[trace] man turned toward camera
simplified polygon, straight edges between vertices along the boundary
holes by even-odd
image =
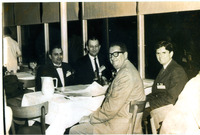
[[[75,79],[77,84],[91,84],[94,80],[102,75],[104,80],[109,80],[111,76],[111,71],[110,73],[111,66],[109,62],[108,58],[104,57],[107,55],[103,55],[99,54],[99,53],[101,46],[98,39],[95,37],[90,37],[86,45],[86,48],[88,52],[88,54],[78,59],[74,66],[76,72],[75,73]],[[106,67],[101,72],[102,67]]]
[[[156,51],[156,56],[159,63],[162,64],[163,67],[157,76],[152,87],[152,93],[147,96],[147,100],[149,101],[151,110],[170,104],[175,104],[179,94],[180,94],[183,89],[185,85],[188,80],[186,73],[184,70],[177,62],[172,59],[174,53],[173,51],[173,47],[172,43],[165,41],[161,41],[157,43],[155,47]]]
[[[132,115],[129,111],[129,105],[131,101],[145,101],[145,95],[143,87],[143,83],[137,70],[134,66],[128,59],[128,53],[126,47],[123,43],[115,43],[110,46],[109,53],[110,61],[113,66],[117,71],[116,75],[109,87],[105,96],[105,99],[100,107],[94,112],[91,115],[83,117],[79,123],[81,124],[75,126],[70,129],[70,134],[127,134],[129,129],[130,121]],[[136,122],[141,129],[140,122]]]
[[[41,78],[42,76],[46,76],[56,78],[58,79],[58,87],[61,87],[73,84],[73,70],[69,64],[61,61],[63,61],[63,53],[62,48],[58,46],[54,46],[49,52],[49,56],[50,60],[47,64],[39,66],[36,75],[36,91],[41,91]]]
[[[157,117],[161,118],[162,115],[162,117],[161,122],[165,117],[168,112],[176,102],[178,98],[179,95],[183,89],[185,85],[188,80],[186,73],[183,68],[172,59],[174,53],[173,50],[173,44],[169,42],[165,41],[161,41],[157,43],[155,47],[156,51],[156,56],[158,61],[163,67],[160,71],[156,78],[152,87],[152,93],[148,95],[147,96],[147,100],[150,104],[150,111],[151,117]]]

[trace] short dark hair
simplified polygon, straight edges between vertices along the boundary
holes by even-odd
[[[166,47],[164,48],[170,52],[174,50],[173,44],[171,42],[167,41],[160,41],[156,43],[155,46],[155,50],[156,50],[162,47]]]
[[[61,46],[59,45],[55,45],[51,47],[49,51],[49,55],[52,55],[53,50],[57,48],[62,50]]]
[[[115,46],[119,46],[121,51],[123,52],[127,52],[127,48],[125,43],[119,42],[115,42],[111,44],[110,47],[110,48]]]
[[[94,36],[90,36],[92,37],[89,37],[86,43],[86,46],[88,46],[90,40],[98,40],[100,46],[100,42],[98,38]]]

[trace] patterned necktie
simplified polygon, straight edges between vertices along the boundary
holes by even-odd
[[[99,77],[99,71],[96,59],[96,57],[94,58],[95,66],[95,72],[97,72],[97,76]]]

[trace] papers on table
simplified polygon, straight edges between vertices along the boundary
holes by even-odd
[[[67,96],[84,96],[89,97],[94,96],[92,97],[103,95],[105,94],[108,87],[108,85],[102,86],[96,82],[91,83],[93,84],[83,85],[76,85],[72,86],[60,87],[56,88],[59,92],[59,93],[63,94]]]

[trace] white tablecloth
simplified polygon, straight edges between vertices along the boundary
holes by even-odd
[[[34,80],[35,79],[35,75],[31,74],[31,72],[17,72],[16,74],[19,80]]]
[[[67,96],[68,100],[65,98],[66,96],[61,94],[55,94],[51,97],[47,97],[42,94],[42,92],[33,92],[35,93],[31,93],[25,94],[22,100],[22,106],[27,106],[42,103],[42,102],[49,101],[49,108],[48,113],[45,118],[46,118],[46,123],[50,125],[46,131],[46,135],[62,135],[65,131],[65,129],[70,127],[80,121],[80,120],[83,116],[87,116],[89,115],[99,107],[102,103],[105,97],[104,95],[92,97],[86,97],[82,96],[76,97],[71,97]],[[64,89],[64,93],[69,92],[69,90],[74,92],[76,86],[70,86],[65,88]],[[145,86],[145,93],[146,95],[150,93],[151,92],[151,88],[149,82],[147,88],[145,84],[144,88]],[[80,92],[82,95],[83,91],[88,92],[88,90],[95,94],[93,90],[89,90],[93,88],[92,87],[88,87],[81,92]],[[94,84],[89,86],[96,86],[95,89],[97,89],[97,87],[95,83]],[[102,87],[102,89],[106,89],[108,87]],[[153,82],[151,81],[150,81],[151,84]],[[80,91],[79,89],[77,92]],[[74,87],[73,89],[71,88]]]
[[[49,101],[49,108],[48,113],[45,118],[46,118],[46,123],[50,125],[46,131],[46,135],[61,135],[64,133],[65,129],[72,126],[78,122],[79,122],[82,117],[84,116],[88,116],[100,106],[105,96],[104,95],[95,97],[68,97],[71,99],[67,99],[63,98],[66,96],[58,94],[55,94],[51,97],[46,97],[41,93],[43,92],[35,92],[33,93],[29,93],[24,95],[22,102],[22,106],[27,106],[41,103],[47,101]]]

